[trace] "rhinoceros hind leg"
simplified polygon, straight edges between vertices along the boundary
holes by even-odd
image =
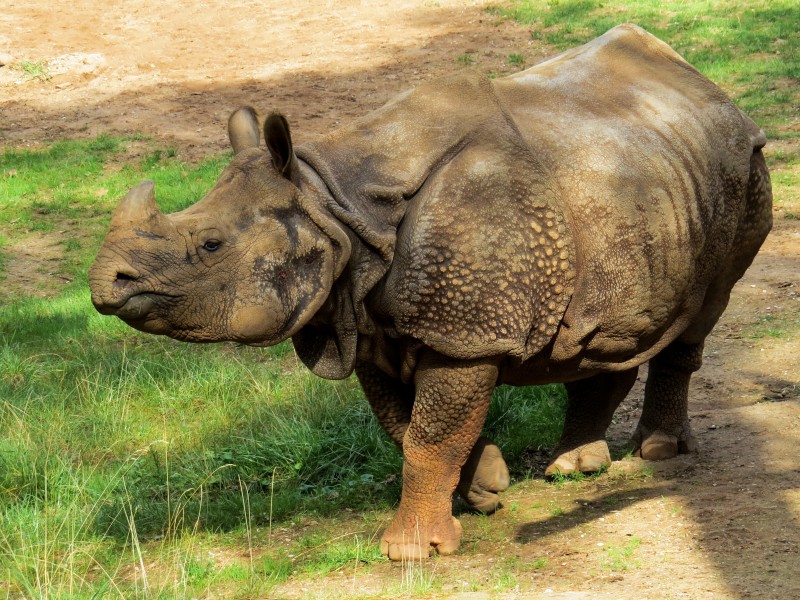
[[[688,388],[691,374],[701,367],[703,344],[689,344],[675,341],[650,360],[643,411],[640,421],[633,435],[634,454],[648,460],[661,460],[696,451],[697,443],[691,431],[688,416]]]
[[[480,437],[473,448],[469,457],[461,470],[460,480],[456,490],[473,509],[485,513],[491,513],[498,509],[501,505],[498,493],[507,489],[510,483],[509,471],[499,448],[486,437]]]
[[[718,274],[708,287],[700,313],[679,338],[650,360],[643,413],[633,438],[636,454],[646,459],[660,460],[696,451],[697,444],[689,426],[687,401],[689,381],[692,373],[701,367],[703,343],[727,306],[733,286],[744,274],[770,230],[772,223],[772,196],[769,175],[760,146],[756,146],[751,157],[749,180],[747,186],[744,211],[740,218],[730,253],[722,263],[712,265]]]
[[[603,373],[581,380],[566,384],[569,402],[562,437],[553,455],[553,459],[545,472],[545,476],[564,475],[579,472],[587,473],[596,472],[611,465],[611,458],[605,439],[605,434],[615,410],[630,390],[635,381],[638,368],[634,368],[627,371]]]

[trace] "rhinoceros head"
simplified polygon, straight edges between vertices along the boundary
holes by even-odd
[[[153,182],[145,182],[130,190],[111,217],[110,229],[89,274],[93,303],[99,312],[118,316],[136,329],[194,342],[235,341],[257,345],[272,345],[295,334],[324,304],[334,281],[343,270],[350,253],[349,240],[322,207],[317,195],[299,190],[297,166],[287,122],[281,115],[270,115],[264,126],[267,150],[258,147],[259,131],[254,112],[248,108],[235,112],[229,121],[229,133],[236,155],[207,196],[186,210],[168,215],[161,213],[155,202]]]

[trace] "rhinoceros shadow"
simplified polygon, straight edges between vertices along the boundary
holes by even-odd
[[[665,560],[690,562],[686,554],[699,552],[709,561],[718,577],[743,597],[789,597],[798,591],[792,577],[800,548],[800,514],[796,497],[800,476],[795,457],[798,440],[796,421],[782,428],[778,425],[789,414],[800,414],[799,381],[763,377],[763,373],[745,370],[738,373],[743,386],[756,386],[762,390],[760,401],[725,407],[724,395],[693,408],[690,392],[690,416],[701,449],[696,455],[682,456],[660,463],[645,463],[644,470],[652,474],[634,484],[618,479],[615,484],[613,473],[600,477],[562,502],[558,514],[519,525],[514,540],[535,555],[537,547],[554,543],[568,544],[577,530],[598,543],[638,538],[636,543],[658,545],[658,540],[666,535],[675,541],[675,523],[687,529],[676,545],[666,550]],[[576,551],[575,561],[589,563],[599,570],[610,569],[600,548],[587,560],[586,545]],[[643,530],[635,514],[652,527]],[[709,386],[701,379],[693,386]],[[634,551],[631,566],[636,562]]]

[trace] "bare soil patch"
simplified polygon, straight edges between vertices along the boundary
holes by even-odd
[[[439,595],[463,598],[488,597],[474,588],[496,589],[496,597],[645,598],[788,598],[800,596],[800,465],[797,450],[800,439],[800,343],[797,337],[800,319],[800,222],[785,213],[800,214],[800,197],[781,197],[774,230],[754,264],[735,289],[729,309],[706,345],[705,365],[692,382],[690,411],[701,453],[652,465],[628,458],[617,463],[609,474],[586,481],[555,486],[536,479],[517,485],[504,495],[506,507],[493,517],[462,515],[465,536],[460,555],[435,560],[424,567],[444,582]],[[6,146],[33,146],[64,137],[90,137],[102,132],[143,133],[178,147],[181,158],[192,162],[226,148],[225,123],[231,109],[250,103],[263,112],[280,109],[290,120],[298,144],[380,105],[399,92],[421,82],[466,68],[496,73],[513,71],[507,60],[509,53],[523,54],[529,66],[548,53],[521,26],[497,20],[482,10],[482,2],[407,0],[363,2],[235,2],[169,3],[134,0],[112,5],[91,0],[63,3],[17,0],[0,13],[0,50],[17,62],[46,60],[51,80],[31,80],[12,65],[0,66],[0,141]],[[380,593],[402,577],[401,564],[366,568],[355,566],[317,581],[280,588],[279,595],[295,597]],[[47,265],[57,258],[59,242],[57,231],[13,250],[8,278],[40,295],[30,273],[54,274]],[[639,384],[618,412],[609,435],[614,446],[622,447],[636,424],[643,394]],[[472,54],[474,64],[457,57]]]

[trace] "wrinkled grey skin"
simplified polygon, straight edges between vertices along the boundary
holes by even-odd
[[[611,462],[604,436],[614,410],[630,389],[640,364],[650,361],[643,415],[634,435],[638,454],[649,459],[667,458],[696,448],[686,415],[689,376],[700,367],[704,341],[727,304],[731,288],[748,267],[771,226],[771,186],[762,154],[764,134],[713,85],[667,46],[635,26],[620,26],[594,41],[507,78],[490,81],[462,77],[426,84],[317,142],[293,149],[287,120],[274,113],[264,123],[265,151],[253,109],[241,109],[230,116],[229,133],[236,155],[207,196],[188,209],[165,217],[156,206],[151,182],[132,189],[112,217],[109,234],[90,272],[93,304],[103,313],[116,315],[138,329],[196,343],[229,340],[268,346],[291,337],[302,362],[323,378],[343,378],[355,371],[380,423],[405,454],[403,492],[397,516],[382,538],[383,551],[394,559],[455,551],[462,531],[450,511],[455,489],[476,509],[493,511],[510,479],[499,449],[480,434],[494,386],[565,382],[570,402],[563,436],[547,473],[597,470]]]

